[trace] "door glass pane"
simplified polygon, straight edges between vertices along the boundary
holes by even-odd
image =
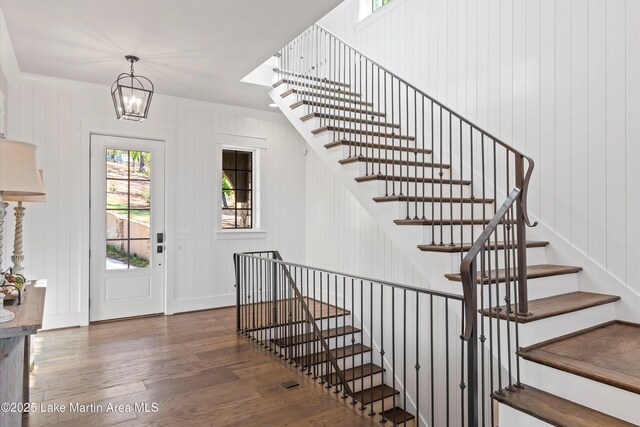
[[[231,209],[223,209],[222,212],[222,228],[235,228],[235,210]]]
[[[128,210],[107,210],[106,215],[106,237],[109,241],[109,239],[126,239],[128,236]]]
[[[117,180],[107,179],[106,187],[107,195],[107,201],[106,205],[107,209],[128,209],[128,180]]]
[[[127,178],[128,156],[128,152],[125,150],[111,149],[107,149],[106,159],[107,161],[107,178],[114,178],[125,179]]]
[[[150,152],[142,151],[130,151],[130,160],[129,164],[130,172],[130,178],[138,180],[149,180],[151,171],[150,158]]]
[[[106,270],[128,269],[128,240],[118,240],[114,241],[112,240],[106,242]]]
[[[149,266],[151,255],[151,220],[151,184],[150,180],[151,162],[151,152],[107,149],[106,154],[107,177],[106,184],[106,243],[107,253],[106,266],[107,270],[134,268],[145,268]]]
[[[149,266],[150,252],[150,239],[131,239],[130,242],[130,268],[145,268]]]
[[[150,238],[150,210],[133,210],[133,208],[130,212],[130,232],[131,238]]]
[[[131,208],[143,208],[150,209],[150,195],[151,187],[149,181],[134,181],[130,181],[130,204]]]

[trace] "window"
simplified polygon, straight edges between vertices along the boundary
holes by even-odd
[[[372,12],[374,12],[383,6],[389,3],[392,0],[371,0],[372,2]]]
[[[222,229],[253,229],[253,152],[229,149],[222,149],[222,175],[221,180],[222,202]]]
[[[106,270],[145,268],[149,267],[150,254],[151,181],[151,152],[113,149],[106,149],[106,190]]]

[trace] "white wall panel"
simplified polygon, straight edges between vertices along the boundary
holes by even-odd
[[[234,304],[232,253],[239,251],[276,248],[290,261],[304,262],[305,240],[305,158],[302,152],[304,142],[292,126],[280,114],[167,97],[156,96],[153,101],[149,119],[140,125],[175,129],[176,141],[166,146],[167,170],[167,194],[174,204],[167,207],[167,237],[182,234],[167,251],[174,251],[174,265],[168,270],[174,286],[172,300],[177,311]],[[80,317],[79,293],[81,277],[81,210],[87,202],[80,193],[81,163],[89,160],[81,158],[81,120],[86,119],[115,120],[108,88],[35,76],[24,75],[11,80],[9,87],[9,137],[37,144],[40,165],[45,171],[47,204],[28,206],[25,224],[26,271],[30,277],[48,279],[45,325],[58,327],[78,324]],[[263,200],[262,220],[267,231],[266,239],[216,240],[214,201],[220,175],[213,170],[216,135],[220,133],[265,139],[267,148],[262,158]],[[12,248],[13,224],[11,217],[6,226],[5,263],[9,263]]]
[[[391,70],[511,144],[524,150],[537,162],[529,196],[531,213],[614,277],[640,293],[638,253],[634,243],[640,240],[640,228],[634,223],[638,214],[640,176],[635,165],[639,155],[640,122],[638,73],[640,54],[637,24],[640,20],[640,10],[637,0],[396,0],[358,23],[358,1],[347,0],[323,19],[321,24]]]

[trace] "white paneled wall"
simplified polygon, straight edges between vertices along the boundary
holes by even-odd
[[[337,271],[383,280],[424,287],[426,283],[420,274],[400,252],[398,248],[383,231],[358,201],[317,155],[312,149],[308,151],[306,165],[306,227],[307,231],[306,242],[307,263],[312,266],[333,269]]]
[[[140,125],[175,129],[176,141],[166,147],[168,209],[167,237],[176,246],[167,248],[168,253],[173,252],[174,265],[170,270],[175,292],[168,306],[175,312],[235,304],[232,256],[235,251],[277,249],[290,261],[304,261],[305,241],[305,174],[304,141],[281,114],[168,97],[156,96],[151,106],[150,118]],[[40,165],[45,171],[47,204],[28,206],[25,224],[25,266],[29,277],[48,279],[45,326],[54,327],[76,325],[80,320],[80,290],[82,254],[80,244],[81,230],[80,211],[88,201],[80,191],[82,179],[81,164],[89,160],[82,157],[80,127],[83,119],[115,120],[108,88],[98,86],[34,76],[23,75],[11,80],[9,87],[9,137],[37,144]],[[267,147],[262,158],[262,224],[267,231],[265,239],[215,239],[215,196],[219,191],[219,175],[214,169],[214,143],[220,141],[219,134],[234,135],[266,139]],[[13,232],[8,232],[9,238],[5,245],[5,262],[9,261]],[[11,220],[6,230],[14,229]]]
[[[529,198],[531,211],[542,223],[636,292],[640,292],[640,251],[637,244],[640,239],[640,227],[637,220],[640,209],[640,168],[636,167],[640,152],[640,28],[640,3],[636,0],[396,0],[357,24],[359,0],[347,0],[322,20],[321,24],[403,78],[416,85],[497,136],[532,156],[536,162]],[[307,181],[314,182],[317,178],[308,172]]]

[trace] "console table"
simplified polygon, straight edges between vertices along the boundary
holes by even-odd
[[[21,305],[5,305],[6,309],[15,313],[15,317],[12,321],[0,323],[0,403],[6,402],[15,403],[29,401],[29,374],[31,366],[31,338],[42,326],[42,322],[46,287],[41,283],[26,285]],[[22,413],[0,413],[0,427],[21,426]]]

